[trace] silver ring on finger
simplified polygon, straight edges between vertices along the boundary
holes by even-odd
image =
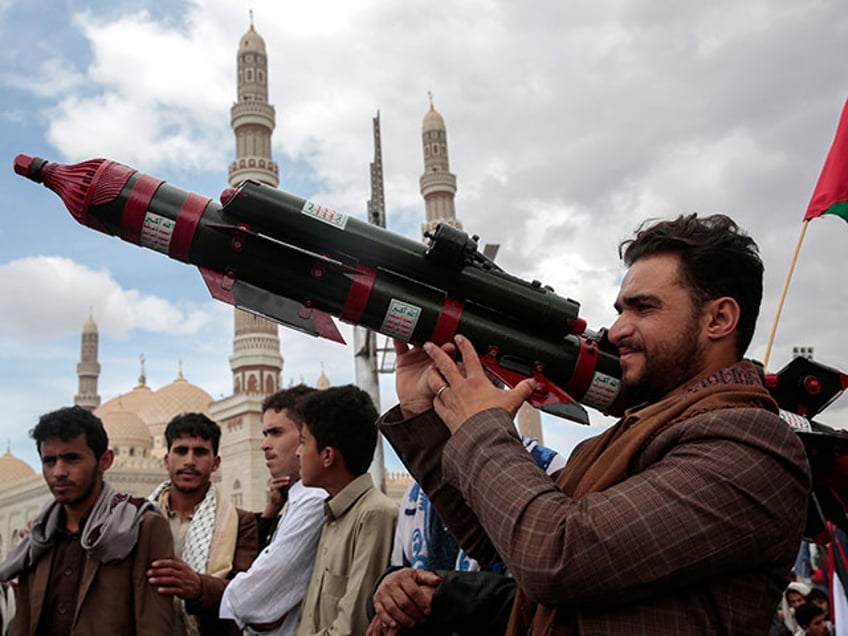
[[[436,392],[436,398],[441,398],[443,392],[449,388],[450,388],[448,384],[442,384]]]

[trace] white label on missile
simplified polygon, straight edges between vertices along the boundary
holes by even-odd
[[[327,224],[338,228],[344,230],[348,219],[348,216],[333,209],[328,208],[307,200],[305,201],[301,212]]]
[[[810,422],[807,418],[800,415],[783,409],[779,409],[779,414],[781,418],[797,431],[808,432],[812,432],[812,428]]]
[[[140,237],[140,245],[163,253],[168,255],[171,239],[175,226],[175,221],[173,220],[148,211],[145,215],[142,226]]]
[[[621,384],[619,379],[597,371],[594,375],[590,386],[585,394],[580,400],[584,404],[602,411],[609,407],[618,395],[620,390]]]
[[[413,332],[421,313],[421,308],[396,299],[392,299],[384,318],[380,331],[381,333],[393,336],[403,340],[409,340]]]

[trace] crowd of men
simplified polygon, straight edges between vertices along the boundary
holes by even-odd
[[[318,391],[301,385],[268,397],[263,406],[264,451],[273,491],[267,508],[256,514],[233,507],[213,484],[221,429],[201,413],[176,417],[166,429],[168,478],[146,500],[116,493],[103,476],[114,459],[100,421],[76,406],[45,414],[32,431],[53,498],[0,569],[1,581],[15,581],[17,605],[12,634],[297,634],[507,634],[511,636],[590,634],[765,634],[788,580],[804,527],[811,475],[804,450],[745,356],[761,303],[763,268],[755,242],[728,217],[690,215],[642,226],[620,249],[627,271],[614,305],[619,315],[607,335],[620,354],[623,392],[630,405],[618,423],[577,447],[566,462],[541,461],[514,428],[514,414],[538,387],[532,378],[504,391],[490,383],[469,340],[458,333],[448,344],[413,347],[396,340],[398,405],[380,418],[368,394],[351,385]],[[464,556],[483,566],[454,576],[454,569],[389,566],[399,508],[375,488],[368,472],[380,429],[417,480],[436,518]]]

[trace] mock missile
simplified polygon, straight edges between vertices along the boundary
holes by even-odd
[[[529,376],[538,382],[530,403],[557,416],[588,424],[582,404],[612,415],[624,408],[617,351],[607,340],[605,330],[591,331],[579,316],[579,305],[536,281],[528,282],[503,272],[477,250],[476,238],[441,224],[425,245],[298,197],[249,180],[222,193],[220,202],[180,189],[114,161],[97,159],[65,166],[21,154],[14,160],[14,171],[55,191],[79,223],[198,267],[213,297],[312,335],[344,343],[332,317],[416,344],[428,341],[443,345],[460,332],[471,338],[488,373],[510,387]],[[786,419],[798,432],[810,457],[814,482],[805,537],[821,537],[828,520],[848,531],[848,435],[811,420],[848,388],[848,375],[809,360],[796,359],[776,374],[760,373]]]
[[[315,336],[343,342],[332,316],[414,344],[448,342],[459,332],[474,342],[486,371],[509,387],[530,376],[538,382],[531,404],[553,414],[588,424],[582,404],[610,414],[621,410],[618,352],[607,342],[605,330],[589,331],[579,315],[579,304],[536,281],[528,282],[503,272],[477,250],[476,238],[442,224],[425,245],[301,198],[250,180],[222,193],[220,202],[179,188],[112,160],[94,159],[73,165],[64,165],[21,154],[14,161],[14,171],[53,190],[80,224],[198,267],[213,297]]]

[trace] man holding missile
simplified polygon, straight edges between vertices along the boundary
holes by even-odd
[[[608,336],[620,353],[624,391],[632,406],[612,428],[578,446],[555,482],[538,469],[521,446],[511,418],[536,384],[531,378],[504,392],[488,381],[470,341],[459,335],[441,348],[431,343],[412,349],[396,341],[398,406],[383,416],[379,426],[422,486],[460,544],[482,563],[501,557],[519,584],[507,634],[740,634],[765,632],[789,575],[804,527],[810,484],[809,466],[801,442],[783,421],[752,364],[742,359],[752,336],[761,301],[763,266],[755,243],[725,215],[701,217],[693,214],[643,227],[619,248],[628,268],[615,304],[619,315]],[[368,632],[392,634],[425,619],[438,577],[401,578],[388,575],[373,596],[376,614]],[[461,354],[464,370],[453,359]]]

